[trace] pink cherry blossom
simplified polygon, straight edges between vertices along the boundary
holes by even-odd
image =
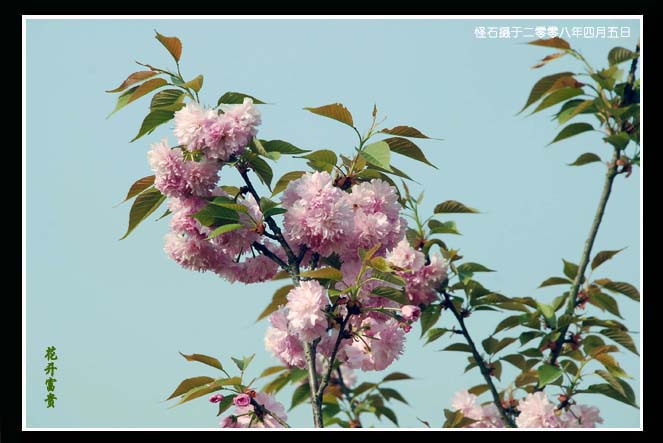
[[[352,227],[352,211],[344,197],[344,192],[332,185],[332,177],[326,172],[306,173],[300,178],[289,183],[282,197],[283,206],[287,211],[284,218],[285,235],[291,245],[305,244],[314,251],[326,256],[334,252],[350,232]]]
[[[306,342],[309,342],[326,334],[327,326],[327,320],[324,312],[324,308],[329,302],[325,290],[318,281],[314,280],[302,281],[298,286],[291,290],[287,296],[288,303],[287,304],[288,311],[287,318],[291,328],[300,339]]]
[[[209,402],[213,403],[217,403],[221,402],[224,398],[224,396],[220,394],[214,394],[216,395],[212,395],[209,399]]]
[[[245,407],[249,405],[251,399],[249,395],[242,393],[243,394],[238,394],[233,400],[234,405],[240,407]]]
[[[179,144],[185,145],[188,150],[192,151],[201,149],[204,145],[204,141],[205,133],[203,127],[205,121],[216,116],[216,112],[211,109],[205,109],[194,102],[188,102],[186,106],[174,114],[174,123],[175,127],[173,132],[177,138]]]
[[[353,212],[353,228],[346,240],[346,250],[344,255],[355,259],[358,248],[368,249],[379,243],[383,252],[395,246],[404,236],[407,224],[404,218],[400,217],[401,206],[398,201],[398,196],[394,187],[379,179],[374,179],[369,182],[363,182],[352,186],[351,193],[344,195]]]
[[[284,364],[301,368],[305,367],[306,363],[303,346],[299,338],[290,331],[285,307],[283,307],[271,314],[270,318],[270,322],[272,326],[268,328],[265,337],[265,348],[281,360]]]
[[[406,305],[401,308],[401,314],[404,320],[414,322],[418,320],[421,314],[421,310],[418,306],[410,305]]]
[[[256,416],[253,412],[255,408],[252,404],[248,403],[244,406],[240,406],[235,403],[237,405],[229,416],[225,417],[220,423],[221,426],[227,428],[278,428],[283,427],[272,415],[265,413],[261,419]],[[280,403],[272,396],[263,392],[258,392],[254,398],[255,402],[265,408],[284,422],[288,419],[284,406]]]
[[[524,428],[554,428],[561,427],[562,423],[559,418],[555,413],[555,405],[550,402],[544,392],[537,392],[532,394],[528,394],[526,398],[520,401],[518,408],[521,412],[516,419],[516,426]]]

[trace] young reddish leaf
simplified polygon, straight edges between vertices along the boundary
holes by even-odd
[[[131,85],[154,76],[159,73],[154,71],[148,70],[150,71],[141,71],[135,72],[129,75],[124,81],[121,85],[116,88],[111,90],[107,90],[106,92],[111,93],[121,92]]]
[[[178,37],[168,37],[161,34],[156,31],[156,35],[155,37],[169,52],[173,57],[178,64],[181,56],[182,48],[182,44]]]

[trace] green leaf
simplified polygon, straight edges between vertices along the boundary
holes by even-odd
[[[397,275],[390,273],[381,272],[375,269],[372,273],[371,279],[374,279],[387,282],[399,286],[405,286],[405,280]]]
[[[158,221],[164,218],[172,213],[169,208],[155,221]]]
[[[434,211],[435,214],[444,213],[479,213],[478,210],[467,206],[460,202],[452,200],[448,200],[435,206]]]
[[[307,107],[303,109],[310,111],[315,114],[319,115],[336,120],[352,127],[354,127],[352,115],[349,111],[343,104],[339,103],[332,103],[334,104],[325,105],[320,107],[314,108]]]
[[[217,415],[217,417],[221,415],[223,413],[233,405],[234,398],[236,397],[236,394],[225,395],[224,397],[219,403],[219,407]]]
[[[630,140],[628,133],[624,132],[620,132],[603,138],[603,140],[611,144],[615,149],[622,150],[627,146]]]
[[[398,422],[397,417],[393,410],[385,406],[378,406],[376,409],[383,415],[386,417],[393,423],[397,426],[399,426]]]
[[[219,390],[224,386],[233,385],[238,385],[241,383],[241,379],[238,377],[233,377],[231,378],[217,379],[205,385],[194,388],[186,393],[177,404],[176,406],[184,403],[189,401]]]
[[[193,79],[181,85],[182,87],[187,88],[193,89],[195,92],[199,92],[203,85],[204,79],[203,75],[202,74],[197,76]]]
[[[259,206],[262,213],[267,212],[267,211],[276,207],[280,204],[276,202],[275,202],[270,199],[265,197],[261,197],[259,202]]]
[[[580,166],[588,164],[595,162],[602,162],[601,158],[597,155],[593,153],[583,153],[572,163],[569,164],[569,166]]]
[[[606,310],[610,313],[620,318],[623,318],[620,314],[618,305],[615,299],[609,295],[604,293],[598,292],[590,293],[589,303],[601,309],[602,310]]]
[[[599,332],[603,335],[611,339],[637,355],[639,355],[638,351],[632,338],[628,333],[628,332],[617,329],[604,329]]]
[[[273,189],[272,196],[274,196],[287,188],[288,184],[292,181],[298,179],[307,172],[301,171],[293,171],[285,174],[279,179]]]
[[[282,154],[302,154],[312,151],[301,149],[285,141],[279,140],[269,140],[271,141],[260,140],[266,151],[271,152],[278,152]]]
[[[616,65],[621,63],[625,61],[631,60],[638,57],[638,53],[622,47],[616,47],[611,49],[608,55],[608,60],[610,65]]]
[[[176,397],[184,394],[194,388],[206,385],[214,381],[212,377],[203,376],[186,379],[181,382],[178,386],[173,392],[166,400],[169,400]]]
[[[426,344],[430,343],[440,338],[445,334],[448,332],[452,332],[452,330],[445,328],[433,328],[428,331],[428,334]]]
[[[244,205],[238,203],[232,198],[227,197],[223,196],[217,196],[212,199],[209,204],[229,209],[237,212],[241,212],[248,213],[248,207]]]
[[[521,321],[520,319],[520,315],[516,315],[507,317],[500,322],[495,329],[494,334],[506,329],[510,329],[520,325]]]
[[[539,80],[533,87],[526,103],[519,113],[521,113],[532,104],[536,102],[548,92],[558,79],[571,76],[574,74],[571,72],[563,72],[544,77]]]
[[[438,304],[432,304],[427,306],[422,310],[420,319],[421,327],[421,337],[433,326],[437,323],[441,315],[441,306]]]
[[[379,391],[385,399],[389,400],[390,399],[394,399],[399,401],[405,404],[409,404],[405,398],[396,390],[391,388],[378,388]]]
[[[595,281],[597,284],[610,291],[619,293],[625,295],[635,301],[640,301],[640,294],[637,288],[632,285],[628,283],[622,282],[615,282],[608,279],[603,279]]]
[[[242,358],[242,360],[232,357],[231,358],[236,365],[240,371],[245,371],[250,363],[253,359],[255,357],[255,353],[250,356],[246,357],[246,356]]]
[[[386,128],[379,131],[381,133],[399,136],[415,138],[429,139],[432,137],[427,136],[417,129],[413,127],[407,126],[396,126],[396,127],[389,129]]]
[[[234,210],[213,204],[209,204],[193,214],[193,218],[197,219],[202,224],[205,226],[220,226],[228,224],[236,224],[239,220],[239,214]]]
[[[353,392],[354,396],[357,396],[364,392],[368,391],[368,390],[373,388],[378,385],[374,383],[366,382],[364,382],[360,384],[360,385],[353,389]]]
[[[389,144],[384,141],[379,141],[381,142],[372,143],[364,147],[360,154],[368,163],[379,167],[387,171],[391,172],[393,171],[390,165],[390,149]]]
[[[333,169],[337,162],[337,156],[333,151],[329,150],[317,150],[301,157],[309,160],[308,165],[317,170],[323,170],[329,172]]]
[[[552,142],[549,143],[549,145],[570,137],[577,135],[584,132],[590,131],[594,129],[592,125],[587,123],[574,123],[569,125],[562,129]]]
[[[171,107],[181,103],[185,95],[184,91],[176,89],[169,89],[158,92],[152,98],[150,106],[150,110],[160,109],[172,111]]]
[[[451,221],[446,222],[442,223],[437,220],[431,220],[427,223],[432,235],[433,234],[452,234],[461,235],[456,226],[455,222]]]
[[[121,203],[125,202],[144,191],[150,187],[154,184],[155,176],[151,175],[152,176],[147,176],[137,180],[131,186],[125,198]]]
[[[272,208],[267,211],[266,210],[263,214],[264,218],[272,217],[281,214],[288,212],[285,208],[277,207],[276,208]]]
[[[617,361],[613,356],[606,352],[593,356],[598,361],[607,369],[609,373],[616,377],[628,377]]]
[[[165,79],[161,78],[155,78],[146,81],[137,87],[134,91],[128,98],[126,105],[157,89],[169,83]]]
[[[458,342],[460,343],[454,343],[441,350],[442,351],[450,351],[467,352],[472,353],[472,349],[471,348],[468,344]]]
[[[131,141],[132,142],[142,137],[143,136],[152,132],[160,125],[169,121],[175,116],[173,111],[162,110],[158,109],[150,112],[145,118],[142,123],[138,133]]]
[[[496,353],[500,351],[512,343],[518,340],[517,338],[509,337],[505,337],[501,339],[500,339],[498,343],[496,344],[494,348],[493,353]]]
[[[121,85],[114,89],[105,91],[108,93],[115,93],[120,92],[124,90],[131,85],[159,74],[159,73],[155,71],[150,70],[148,71],[141,71],[135,72],[131,74],[125,79]]]
[[[393,270],[390,265],[384,257],[379,256],[373,257],[374,251],[372,251],[369,258],[364,258],[364,262],[368,262],[371,267],[378,270],[382,272],[392,272]]]
[[[472,388],[468,389],[468,392],[477,396],[479,396],[483,393],[489,390],[489,385],[485,384],[481,384],[479,385],[473,386]]]
[[[611,251],[602,251],[595,255],[592,261],[592,271],[597,268],[610,259],[621,252],[627,248],[624,248]]]
[[[583,348],[586,354],[592,355],[594,349],[599,348],[604,348],[605,344],[601,337],[594,335],[588,335],[584,337],[582,342]]]
[[[208,356],[201,354],[196,354],[186,355],[180,352],[180,356],[181,355],[188,361],[197,361],[220,370],[223,370],[223,367],[219,360],[213,357]]]
[[[608,372],[601,370],[595,370],[595,373],[604,379],[610,385],[621,395],[622,395],[625,399],[627,395],[622,386],[618,381],[618,379]]]
[[[155,37],[169,52],[178,64],[180,59],[182,50],[182,44],[180,40],[176,37],[168,37],[161,34],[155,31],[156,35]]]
[[[564,265],[563,267],[563,271],[564,273],[569,279],[574,280],[578,272],[578,267],[576,264],[563,260]]]
[[[412,377],[407,374],[400,372],[393,372],[384,377],[382,381],[383,382],[391,381],[406,380],[412,379]],[[355,391],[356,393],[356,388]]]
[[[162,204],[166,197],[157,189],[153,187],[150,187],[135,199],[130,210],[128,227],[126,233],[119,239],[121,240],[125,238],[144,220],[148,217]]]
[[[335,268],[331,267],[326,267],[313,270],[305,271],[300,274],[303,278],[304,277],[319,279],[325,279],[338,281],[342,281],[343,277],[341,271]]]
[[[575,102],[578,104],[564,108],[558,113],[557,118],[560,125],[565,123],[574,117],[579,114],[586,113],[585,111],[591,111],[591,108],[594,103],[594,100],[572,100],[565,103],[565,105],[571,102]]]
[[[273,178],[273,173],[272,169],[267,162],[258,156],[252,153],[247,156],[249,164],[261,181],[264,184],[271,190],[271,182]]]
[[[529,42],[527,44],[541,46],[550,47],[567,50],[571,48],[570,44],[562,38],[556,37],[546,39],[540,39]]]
[[[403,290],[399,290],[395,288],[391,287],[384,286],[380,286],[373,289],[371,293],[378,296],[384,297],[397,302],[403,305],[406,305],[410,303],[409,299]]]
[[[632,398],[625,397],[617,391],[609,384],[605,383],[606,384],[597,384],[591,385],[585,390],[580,390],[576,392],[581,393],[596,393],[601,394],[616,400],[634,407],[638,408],[636,403],[634,393]],[[632,390],[625,381],[619,380],[620,384],[622,384],[622,388],[625,388],[625,384],[630,390],[630,392],[623,390],[629,394],[634,392]]]
[[[572,284],[572,281],[565,278],[559,277],[550,277],[540,284],[539,288],[556,285],[568,284]]]
[[[223,225],[215,229],[211,232],[207,238],[208,240],[216,237],[222,234],[244,228],[244,225],[237,223],[232,223],[234,224],[229,224]]]
[[[507,361],[508,362],[517,368],[522,370],[524,369],[526,364],[525,359],[522,355],[518,354],[511,354],[501,358],[501,360]]]
[[[523,346],[530,341],[537,337],[544,335],[545,334],[539,331],[527,331],[520,334],[519,338],[521,345],[522,346]],[[541,354],[540,351],[539,354]]]
[[[486,352],[486,353],[491,354],[495,353],[495,349],[498,343],[498,340],[492,337],[488,337],[482,341],[482,346]]]
[[[287,304],[287,294],[295,287],[292,285],[286,285],[276,290],[269,305],[263,310],[256,320],[259,321],[264,318],[270,315],[277,310],[278,310],[279,306]]]
[[[109,118],[115,113],[127,105],[129,101],[129,99],[138,88],[138,86],[134,86],[124,92],[118,96],[116,105],[113,111],[105,118]]]
[[[278,373],[284,371],[288,369],[286,366],[271,366],[262,371],[259,377],[260,378],[261,378]]]
[[[471,273],[478,272],[496,272],[480,264],[471,262],[467,262],[462,264],[457,267],[458,272],[464,273],[473,272]]]
[[[562,376],[563,372],[560,368],[549,364],[543,364],[537,369],[539,380],[539,386],[542,387],[555,381]]]
[[[264,104],[266,103],[250,95],[238,92],[226,92],[218,99],[217,106],[224,104],[242,104],[245,98],[251,98],[254,104]]]
[[[442,427],[447,428],[462,428],[468,426],[477,421],[463,416],[463,412],[461,410],[453,411],[446,409],[444,411],[446,420]]]
[[[576,96],[583,94],[583,90],[581,88],[573,87],[564,87],[554,91],[548,95],[543,99],[539,105],[532,113],[533,114],[564,101]]]
[[[394,137],[383,140],[383,141],[388,144],[391,151],[427,164],[437,169],[437,167],[428,160],[421,149],[414,143],[406,139],[398,137]]]
[[[306,401],[310,396],[310,387],[308,383],[303,383],[294,390],[293,394],[290,409],[291,410],[298,405]]]
[[[556,321],[555,310],[552,306],[543,303],[537,302],[538,309],[540,310],[546,321],[548,325],[552,328],[556,328]]]

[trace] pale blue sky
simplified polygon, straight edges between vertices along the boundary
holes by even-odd
[[[452,216],[463,235],[447,239],[467,257],[499,271],[482,278],[486,286],[511,296],[555,297],[558,289],[536,290],[545,277],[561,274],[562,258],[577,262],[599,196],[603,170],[599,163],[575,169],[565,165],[588,150],[607,158],[609,150],[593,132],[546,148],[558,130],[549,111],[531,117],[517,116],[534,82],[544,74],[581,68],[570,59],[561,59],[537,71],[528,68],[551,51],[522,44],[526,39],[475,39],[474,26],[631,26],[631,38],[570,40],[594,65],[606,65],[606,54],[612,46],[634,47],[640,31],[637,20],[474,20],[29,20],[27,26],[27,425],[33,427],[216,427],[216,409],[203,399],[170,410],[163,401],[183,378],[213,373],[207,367],[183,360],[177,352],[210,354],[223,358],[256,352],[253,371],[278,363],[263,350],[265,322],[253,323],[280,282],[249,286],[229,284],[215,276],[184,271],[166,257],[162,249],[168,222],[145,221],[126,241],[117,240],[125,231],[129,206],[114,207],[134,180],[150,173],[145,156],[150,143],[170,133],[172,123],[129,145],[148,107],[144,98],[106,121],[116,98],[102,91],[113,88],[138,67],[133,60],[169,67],[172,59],[153,37],[153,29],[182,38],[184,47],[181,63],[184,76],[206,75],[201,101],[212,105],[224,91],[242,91],[276,104],[263,107],[262,139],[285,139],[300,147],[350,152],[355,140],[351,129],[301,109],[341,101],[351,110],[360,129],[366,129],[374,102],[387,117],[386,125],[409,124],[445,141],[422,141],[420,145],[439,171],[399,157],[399,166],[419,181],[412,189],[426,189],[425,211],[442,200],[455,199],[482,210],[483,214]],[[416,416],[439,426],[455,391],[480,381],[477,370],[464,375],[465,354],[437,352],[449,339],[424,347],[417,328],[409,336],[404,356],[390,368],[416,377],[397,386],[412,405],[393,405],[403,426],[420,426]],[[600,275],[639,285],[639,220],[640,174],[637,168],[629,179],[619,176],[596,244],[597,250],[629,247],[602,267]],[[638,427],[640,411],[602,396],[586,396],[580,400],[599,405],[608,426]],[[52,344],[58,348],[57,408],[45,409],[44,349]],[[479,312],[467,321],[475,338],[483,338],[503,316]],[[639,331],[639,305],[623,297],[619,301],[628,326]],[[639,395],[639,360],[623,351],[619,357]],[[301,406],[290,413],[291,425],[310,426],[309,407]],[[275,166],[275,175],[304,166],[298,159],[284,159]],[[291,391],[286,389],[278,398],[289,407]],[[363,373],[359,380],[376,380],[380,374]]]

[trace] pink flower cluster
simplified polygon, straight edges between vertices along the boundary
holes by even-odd
[[[386,259],[393,265],[401,269],[397,274],[406,281],[406,294],[413,305],[427,304],[433,301],[437,296],[436,288],[447,276],[448,263],[443,258],[436,254],[431,254],[429,264],[425,264],[425,257],[423,253],[411,247],[405,238],[404,239],[399,242],[397,246],[386,255]]]
[[[238,199],[238,203],[244,205],[249,210],[245,213],[241,212],[239,223],[245,227],[218,236],[208,240],[207,236],[211,233],[211,229],[199,223],[193,216],[198,211],[208,203],[200,197],[178,198],[170,198],[169,208],[173,214],[170,225],[172,230],[166,235],[164,250],[174,260],[185,268],[198,271],[209,271],[214,272],[232,282],[238,281],[246,284],[270,280],[278,270],[278,265],[264,255],[248,256],[241,262],[236,259],[244,253],[249,253],[252,243],[261,239],[255,231],[257,221],[262,221],[262,215],[254,199],[249,194],[246,198]],[[272,251],[277,249],[266,239],[260,243]],[[223,190],[214,191],[214,195],[224,195]]]
[[[233,400],[234,408],[231,414],[223,418],[220,423],[221,427],[228,428],[279,428],[284,427],[270,413],[275,415],[285,423],[287,419],[287,415],[284,406],[280,403],[272,396],[263,392],[258,392],[254,398],[255,403],[266,409],[269,413],[261,411],[259,418],[256,412],[256,407],[251,402],[250,396],[246,394],[239,394]]]
[[[190,151],[200,151],[209,159],[228,161],[232,156],[241,154],[256,133],[255,127],[261,124],[261,117],[259,112],[253,105],[252,99],[245,97],[243,103],[239,105],[221,105],[222,114],[210,109],[203,109],[198,104],[191,102],[174,114],[175,128],[174,133],[179,143],[183,145]]]
[[[519,413],[515,421],[518,428],[593,428],[597,425],[604,422],[597,407],[573,404],[567,409],[558,409],[554,404],[550,402],[545,393],[537,392],[528,395],[518,403],[517,409]],[[483,406],[477,404],[477,396],[465,390],[455,393],[452,402],[452,408],[462,411],[464,416],[477,421],[467,426],[475,428],[488,428],[505,427],[497,408],[493,403]]]
[[[282,197],[283,206],[287,211],[284,223],[288,240],[297,245],[303,244],[325,257],[335,251],[345,259],[356,260],[359,248],[368,249],[379,242],[382,253],[396,245],[404,236],[406,223],[400,215],[400,205],[394,188],[382,180],[377,179],[353,185],[348,193],[334,186],[331,175],[326,172],[305,173],[301,178],[290,182]]]

